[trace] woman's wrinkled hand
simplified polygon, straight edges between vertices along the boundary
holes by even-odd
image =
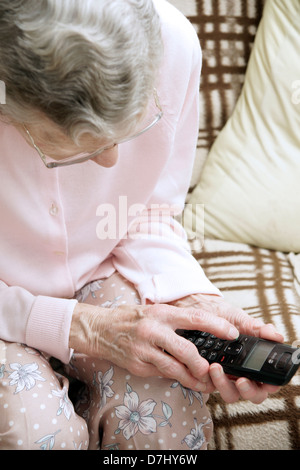
[[[161,376],[177,380],[185,387],[200,391],[207,391],[207,385],[210,381],[208,362],[198,354],[197,347],[174,332],[178,329],[205,330],[225,339],[237,339],[239,332],[227,319],[217,315],[212,304],[212,308],[178,307],[164,304],[123,306],[112,308],[97,307],[87,304],[78,304],[74,312],[70,331],[69,346],[77,352],[86,354],[92,357],[100,357],[128,370],[132,374],[143,377],[152,376]]]
[[[228,320],[231,324],[235,325],[241,334],[247,334],[279,342],[283,342],[283,336],[277,332],[272,324],[265,324],[259,319],[252,319],[245,311],[226,302],[221,297],[209,295],[196,294],[172,303],[178,306],[184,307],[206,308],[211,309],[218,315]],[[210,379],[207,383],[207,391],[218,390],[224,401],[232,404],[241,398],[252,401],[253,403],[258,404],[262,402],[267,398],[269,393],[275,393],[280,387],[265,384],[261,384],[242,377],[235,380],[224,373],[222,366],[216,363],[209,366],[209,375]]]
[[[272,325],[265,325],[261,320],[251,318],[243,310],[228,303],[221,297],[213,295],[196,294],[169,304],[139,305],[125,305],[111,309],[84,304],[78,304],[74,312],[70,332],[69,346],[77,351],[93,357],[100,357],[128,370],[132,374],[143,377],[160,376],[179,381],[185,388],[210,393],[217,389],[225,402],[235,402],[241,397],[259,403],[279,388],[268,385],[257,384],[245,378],[234,381],[227,376],[220,365],[216,364],[211,365],[199,355],[196,346],[186,339],[175,333],[176,329],[185,329],[206,331],[220,338],[232,340],[237,339],[239,332],[281,342],[283,338]]]

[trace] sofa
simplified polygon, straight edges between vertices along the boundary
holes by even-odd
[[[221,291],[226,299],[242,308],[250,315],[275,325],[289,344],[300,345],[300,81],[300,0],[168,0],[185,15],[195,28],[202,48],[203,64],[199,96],[200,104],[199,136],[194,170],[183,218],[192,252],[210,279]],[[235,404],[225,404],[217,392],[210,396],[209,405],[214,423],[214,433],[209,449],[214,450],[300,450],[300,378],[299,371],[289,383],[258,406],[242,399]]]

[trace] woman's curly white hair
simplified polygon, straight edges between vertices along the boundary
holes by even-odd
[[[152,0],[38,0],[0,0],[0,79],[6,84],[6,104],[0,107],[1,118],[15,122],[31,122],[44,115],[58,125],[74,142],[78,142],[82,134],[88,133],[113,139],[119,138],[133,131],[144,112],[154,87],[162,55],[162,43],[159,17],[155,10]]]

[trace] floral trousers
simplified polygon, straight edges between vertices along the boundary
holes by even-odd
[[[206,403],[209,396],[186,388],[176,381],[158,377],[144,378],[137,377],[107,361],[75,353],[68,365],[61,365],[59,372],[53,370],[51,359],[42,352],[33,349],[23,344],[11,343],[0,340],[0,450],[176,450],[205,450],[212,433],[212,423]],[[90,283],[77,294],[78,301],[110,308],[127,303],[139,303],[139,297],[134,287],[115,272],[110,278]],[[76,395],[76,400],[71,401],[69,386],[70,382],[81,386]]]

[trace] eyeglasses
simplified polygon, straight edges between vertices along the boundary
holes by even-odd
[[[84,162],[94,158],[98,156],[107,150],[111,149],[117,145],[130,141],[142,135],[149,130],[155,126],[161,119],[163,115],[163,111],[159,101],[158,95],[156,90],[154,90],[154,96],[155,104],[160,113],[156,114],[153,120],[141,130],[129,137],[125,139],[119,141],[111,145],[102,147],[92,153],[83,153],[73,156],[57,161],[46,156],[42,151],[36,144],[27,127],[23,124],[24,129],[26,132],[33,146],[38,153],[41,159],[45,165],[48,169],[67,166]]]

